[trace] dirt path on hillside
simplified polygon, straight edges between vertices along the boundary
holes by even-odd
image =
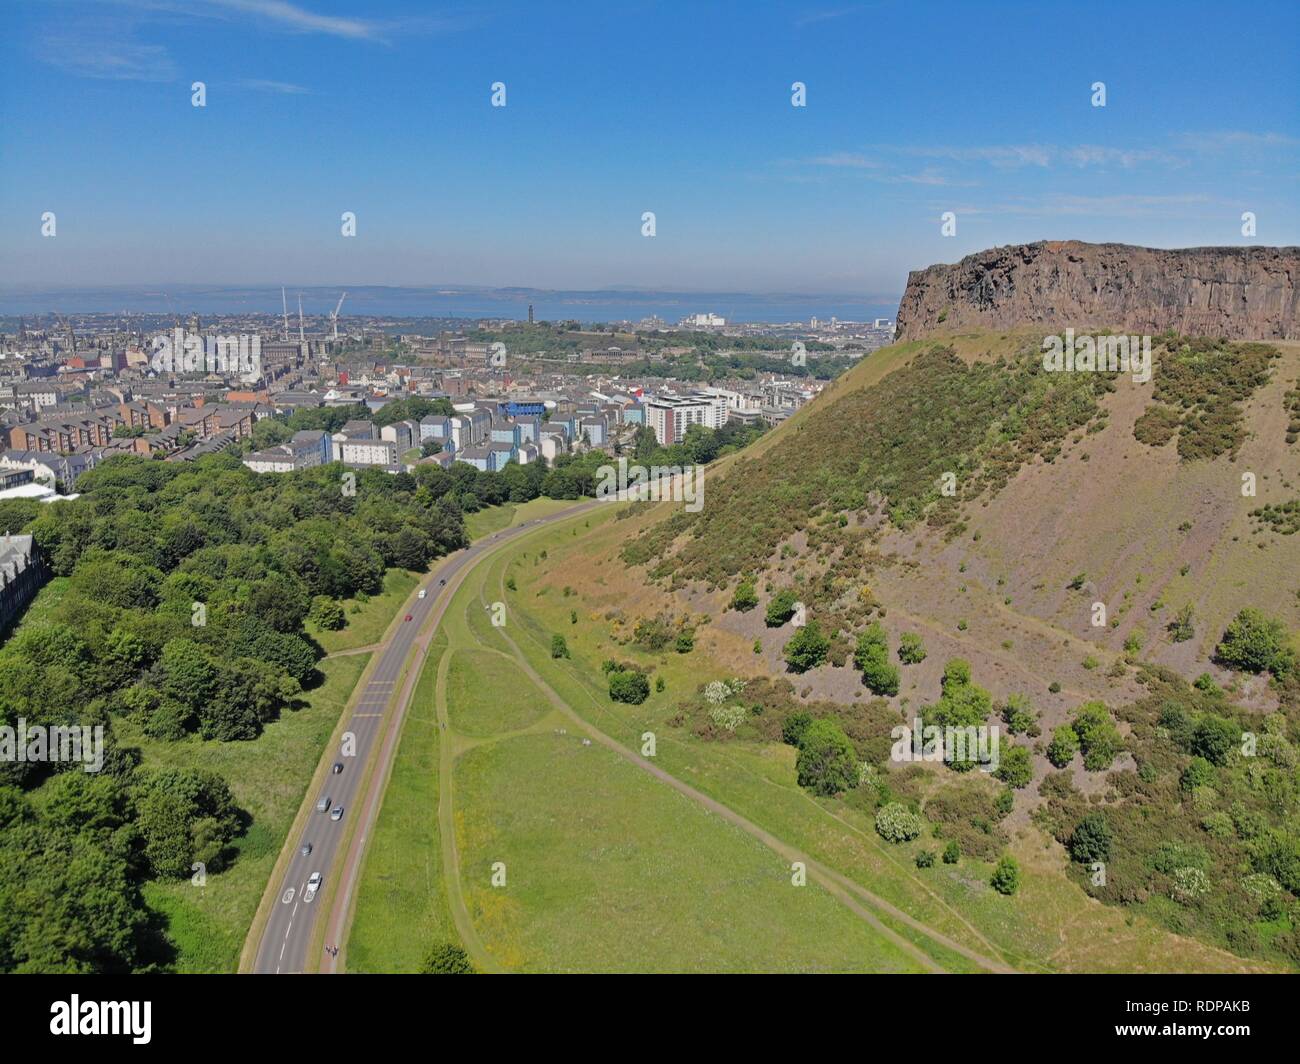
[[[850,879],[810,858],[734,810],[677,778],[607,735],[577,713],[535,670],[510,635],[502,628],[497,631],[512,649],[514,660],[552,704],[599,743],[759,841],[789,862],[802,861],[810,877],[854,913],[932,973],[945,971],[932,958],[883,923],[860,903],[859,898],[942,946],[993,972],[1011,973],[1016,970],[1004,963],[977,952],[936,931]]]

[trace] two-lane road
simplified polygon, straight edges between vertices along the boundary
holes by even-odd
[[[489,551],[539,525],[567,519],[596,504],[590,501],[491,535],[450,557],[434,577],[420,585],[427,591],[425,599],[414,598],[401,608],[412,620],[400,623],[390,641],[383,646],[362,691],[350,706],[351,717],[345,731],[355,736],[353,756],[344,757],[336,748],[326,752],[325,761],[343,764],[342,773],[327,775],[323,789],[307,793],[303,803],[312,807],[302,836],[285,840],[293,854],[259,942],[252,971],[259,973],[302,973],[310,968],[308,955],[325,900],[330,898],[336,918],[327,925],[333,930],[341,926],[358,873],[365,840],[373,826],[396,741],[423,660],[414,663],[398,691],[407,660],[419,640],[423,654],[461,577]],[[315,812],[317,800],[328,796],[331,810],[344,808],[343,820],[331,820],[329,812]],[[322,877],[319,892],[307,893],[308,879],[317,871]],[[350,822],[357,818],[352,845],[343,850]],[[370,785],[363,794],[361,785],[373,758]],[[312,849],[308,856],[300,851],[308,842]]]

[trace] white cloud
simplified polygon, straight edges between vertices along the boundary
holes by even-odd
[[[383,39],[380,23],[361,18],[318,14],[285,0],[212,0],[218,5],[268,21],[285,30],[304,33],[318,33],[350,39]]]
[[[296,84],[266,79],[241,79],[238,83],[240,87],[256,91],[260,91],[290,95],[296,95],[309,94],[312,90]]]

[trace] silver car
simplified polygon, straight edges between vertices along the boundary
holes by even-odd
[[[331,800],[328,796],[323,796],[318,801],[315,807],[317,812],[325,812],[330,808]]]
[[[344,807],[336,806],[330,813],[330,819],[337,822],[342,819],[344,812]]]

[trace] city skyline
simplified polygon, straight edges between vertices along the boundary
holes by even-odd
[[[613,12],[589,3],[539,11],[514,3],[431,16],[421,4],[294,4],[269,0],[68,2],[16,8],[0,83],[9,147],[0,193],[0,285],[223,284],[528,286],[537,288],[900,294],[908,271],[995,245],[1048,239],[1115,240],[1158,247],[1300,243],[1293,191],[1300,161],[1291,40],[1300,26],[1293,5],[1259,4],[1246,24],[1207,5],[1158,5],[1131,14],[1123,39],[1112,39],[1104,4],[1071,13],[1012,3],[990,12],[948,4],[871,3],[824,9],[626,5]],[[1221,49],[1213,68],[1179,62],[1180,44],[1210,36]],[[1257,217],[1255,238],[1241,236],[1243,211]],[[357,236],[341,237],[343,212],[355,214]],[[1024,63],[986,65],[995,53],[1022,55]],[[943,212],[956,214],[956,235],[940,235]],[[57,236],[41,236],[44,212],[54,213]],[[644,211],[655,212],[655,237],[642,236]],[[1093,106],[1094,82],[1106,83],[1106,107]],[[806,107],[791,106],[795,82],[806,86]],[[206,107],[192,107],[192,84],[202,81]],[[492,107],[493,84],[505,84],[505,107]]]

